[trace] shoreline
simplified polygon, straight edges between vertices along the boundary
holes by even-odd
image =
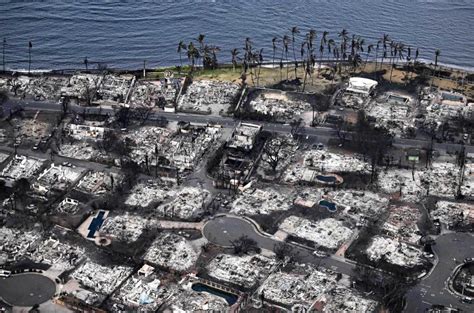
[[[101,70],[93,68],[87,70],[81,66],[77,68],[49,69],[34,69],[30,70],[30,75],[41,74],[62,74],[78,72],[96,72]],[[438,70],[445,70],[455,72],[463,72],[467,74],[474,74],[474,67],[466,67],[440,62],[438,62]],[[132,68],[128,69],[124,68],[114,68],[112,67],[105,70],[116,73],[130,73],[143,72],[143,68]],[[11,75],[18,74],[28,75],[28,70],[23,68],[13,69],[7,67],[5,71],[0,70],[0,75],[9,74]],[[176,65],[161,66],[150,68],[145,68],[147,72],[159,72],[169,70],[175,70],[181,65]],[[418,63],[430,69],[433,65],[431,60],[423,59],[419,59]],[[333,63],[346,63],[349,61],[338,61],[330,59],[322,60],[322,64]],[[233,67],[232,63],[220,63],[216,70],[224,68],[231,68]],[[267,65],[273,65],[273,62],[263,62],[262,67],[271,68]],[[290,60],[291,61],[282,61],[285,65],[289,64],[291,68],[295,62]],[[275,68],[278,69],[280,61],[275,60]],[[375,60],[368,60],[367,65],[376,63]],[[397,65],[403,65],[407,62],[399,62],[393,62]],[[187,69],[190,66],[187,64],[183,64],[183,68]],[[196,65],[195,69],[202,69],[201,65]],[[384,62],[384,66],[390,65],[390,62]],[[317,67],[320,61],[316,61],[315,67]],[[240,67],[242,64],[238,64],[236,68]],[[376,64],[381,64],[378,60]],[[298,64],[302,61],[298,60]]]

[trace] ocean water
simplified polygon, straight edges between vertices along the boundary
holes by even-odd
[[[148,67],[153,67],[179,64],[179,56],[176,50],[179,40],[188,42],[201,33],[206,35],[206,42],[220,47],[219,61],[229,61],[231,48],[243,48],[245,37],[250,37],[254,47],[264,48],[264,55],[267,60],[272,57],[271,38],[290,33],[290,27],[297,26],[304,33],[313,27],[318,33],[318,39],[322,31],[330,31],[329,38],[337,39],[337,33],[344,27],[352,34],[363,36],[368,43],[374,42],[386,32],[395,40],[420,49],[422,59],[433,60],[435,48],[441,50],[440,63],[473,69],[474,45],[474,0],[282,0],[144,1],[64,1],[0,1],[0,39],[6,38],[5,56],[7,68],[19,69],[28,67],[28,42],[32,41],[32,69],[45,69],[83,68],[85,56],[90,63],[101,62],[112,68],[141,68],[145,59]]]

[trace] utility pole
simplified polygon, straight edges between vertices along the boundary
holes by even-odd
[[[3,50],[2,54],[3,64],[3,72],[7,71],[6,70],[5,56],[6,42],[6,38],[3,38]]]
[[[31,66],[31,55],[32,43],[33,42],[29,41],[29,61],[28,70],[28,74],[30,74]]]
[[[146,60],[144,60],[143,63],[143,78],[145,78],[146,74]]]

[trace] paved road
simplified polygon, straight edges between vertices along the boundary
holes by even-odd
[[[49,278],[39,274],[31,273],[26,273],[24,274],[14,275],[8,278],[0,278],[0,297],[7,303],[14,306],[25,306],[30,307],[36,304],[40,304],[51,299],[56,292],[56,284]]]
[[[239,121],[231,117],[227,117],[195,114],[162,112],[151,113],[149,119],[154,120],[164,117],[171,121],[184,121],[198,123],[207,123],[212,122],[220,124],[227,127],[234,127]],[[13,99],[12,103],[21,105],[24,108],[30,110],[57,111],[63,110],[61,106],[58,102],[45,101],[19,100]],[[333,138],[337,138],[337,133],[334,129],[326,127],[301,127],[299,133],[309,136],[318,136],[326,139]],[[413,147],[417,148],[430,147],[430,141],[425,139],[415,139],[395,138],[392,145],[403,148]],[[260,122],[256,121],[250,121],[253,123],[261,124],[265,130],[280,133],[291,133],[291,126],[284,124]],[[461,145],[452,143],[434,143],[434,149],[442,151],[460,151]],[[114,114],[114,109],[109,107],[87,107],[86,110],[91,113]],[[86,107],[78,106],[70,106],[69,109],[78,112],[83,112]],[[474,153],[474,145],[465,145],[466,152],[470,153]]]
[[[205,225],[203,231],[203,235],[210,241],[218,245],[225,246],[231,246],[233,241],[244,235],[256,241],[258,246],[263,249],[273,251],[276,245],[282,242],[278,240],[264,235],[257,231],[256,226],[247,220],[239,217],[221,216],[208,221]],[[319,266],[321,266],[353,277],[355,265],[347,262],[342,258],[333,257],[321,258],[312,254],[313,250],[302,247],[298,245],[292,244],[293,248],[293,252],[297,255],[297,259],[301,262],[309,263]]]
[[[426,277],[416,286],[406,294],[407,302],[406,312],[423,312],[433,304],[440,304],[449,307],[453,307],[462,309],[466,312],[474,312],[474,304],[469,304],[461,303],[458,298],[452,294],[446,289],[446,285],[455,267],[467,257],[474,257],[474,235],[467,233],[451,233],[439,236],[436,240],[436,245],[433,246],[433,250],[438,258],[438,262],[430,274]]]

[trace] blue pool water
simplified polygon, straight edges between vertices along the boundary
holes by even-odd
[[[337,208],[336,204],[332,202],[330,202],[326,200],[321,200],[318,204],[326,208],[327,208],[328,211],[332,212],[336,212]]]
[[[336,177],[335,176],[331,176],[317,175],[316,178],[317,180],[328,183],[336,183],[337,181]]]
[[[88,228],[89,232],[87,236],[89,238],[94,238],[95,232],[99,230],[103,223],[105,219],[103,218],[105,214],[105,212],[104,211],[100,211],[97,216],[93,218]]]

